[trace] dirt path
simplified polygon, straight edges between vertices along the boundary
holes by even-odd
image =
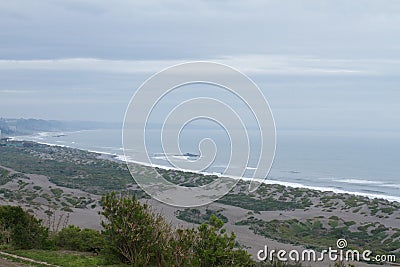
[[[9,260],[3,259],[5,258],[0,258],[0,266],[3,267],[29,267],[29,265],[27,265],[20,263],[13,262]]]
[[[58,267],[58,266],[50,264],[45,262],[34,260],[29,258],[23,257],[16,255],[0,251],[0,255],[2,255],[25,261],[43,265],[47,266],[51,266]],[[22,267],[31,266],[29,265],[10,261],[3,258],[0,258],[1,267]],[[4,260],[4,265],[3,263]]]

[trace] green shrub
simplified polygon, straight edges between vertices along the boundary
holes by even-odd
[[[73,225],[69,225],[69,226],[63,229],[54,236],[54,242],[57,247],[69,250],[80,251],[85,252],[90,251],[94,248],[103,248],[105,243],[103,238],[99,232],[95,230],[91,229],[82,229]]]
[[[41,220],[36,219],[34,216],[24,211],[21,207],[9,206],[0,206],[0,242],[3,244],[11,244],[14,248],[19,249],[44,248],[48,248],[52,247],[52,243],[48,240],[48,229],[41,225]]]
[[[222,227],[224,222],[212,214],[210,218],[210,225],[204,223],[200,225],[198,229],[174,229],[159,215],[151,211],[147,204],[141,204],[135,196],[118,198],[113,192],[102,198],[103,209],[102,214],[107,220],[102,222],[104,229],[103,234],[108,246],[106,252],[110,257],[117,257],[133,266],[197,266],[201,267],[216,266],[253,266],[254,264],[249,254],[244,250],[236,248],[235,234],[228,235]]]

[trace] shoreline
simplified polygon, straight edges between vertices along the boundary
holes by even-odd
[[[358,196],[366,197],[370,199],[382,199],[386,200],[390,202],[395,202],[400,203],[400,196],[393,196],[381,194],[359,192],[357,191],[348,191],[332,187],[314,186],[310,186],[298,183],[280,181],[276,180],[272,180],[267,177],[266,179],[253,178],[243,177],[237,177],[225,175],[218,173],[197,172],[192,170],[178,169],[171,167],[155,164],[151,164],[143,162],[132,160],[127,160],[124,155],[120,155],[113,153],[102,151],[87,149],[60,144],[48,143],[47,142],[35,141],[23,139],[23,136],[16,136],[14,137],[10,137],[10,140],[13,141],[31,142],[44,145],[60,147],[67,148],[76,149],[88,152],[105,156],[105,158],[109,160],[113,160],[117,162],[126,164],[128,163],[138,164],[138,165],[172,171],[191,173],[207,176],[213,176],[231,178],[231,179],[247,181],[255,180],[265,184],[271,184],[294,188],[307,189],[324,192],[331,192],[335,194],[346,194]],[[60,132],[41,132],[37,135],[50,134],[57,134]],[[83,132],[81,131],[66,132],[62,132],[63,134],[79,132]]]

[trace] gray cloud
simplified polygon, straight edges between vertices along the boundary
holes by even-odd
[[[380,57],[389,57],[399,51],[400,32],[399,21],[400,5],[398,1],[355,0],[351,1],[342,0],[338,1],[321,0],[307,1],[202,1],[195,1],[120,1],[116,3],[108,1],[11,1],[1,4],[0,13],[1,46],[0,58],[39,59],[82,57],[117,59],[188,59],[240,54],[308,54],[321,56],[362,57],[371,54]]]
[[[396,0],[315,0],[203,1],[198,0],[144,1],[50,1],[16,1],[4,1],[0,6],[0,116],[11,117],[36,117],[52,119],[71,119],[121,121],[127,104],[134,91],[152,74],[168,66],[189,60],[211,60],[231,65],[247,74],[257,82],[269,100],[279,128],[380,129],[397,129],[400,124],[399,92],[400,36],[400,2]]]
[[[379,75],[398,74],[400,67],[400,60],[378,59],[358,59],[354,60],[346,59],[339,59],[319,58],[311,56],[268,55],[267,55],[247,55],[225,56],[214,58],[202,59],[229,65],[237,68],[249,74],[272,74],[315,75],[360,74]],[[121,73],[145,73],[149,74],[157,72],[164,68],[177,64],[184,63],[184,60],[118,60],[87,58],[66,58],[64,59],[55,59],[49,60],[45,59],[33,60],[0,60],[0,70],[36,70],[59,71],[81,71],[98,72]]]

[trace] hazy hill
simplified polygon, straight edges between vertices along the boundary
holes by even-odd
[[[58,121],[54,120],[32,119],[33,118],[27,119],[22,118],[20,119],[0,118],[0,129],[2,134],[9,135],[31,134],[37,132],[65,131],[84,130],[89,129],[110,128],[114,128],[119,127],[119,124],[115,123],[92,122],[82,121]]]

